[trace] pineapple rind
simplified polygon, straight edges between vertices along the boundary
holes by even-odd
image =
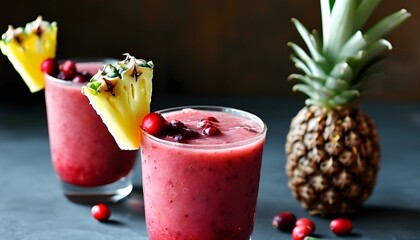
[[[301,205],[312,214],[318,214],[322,216],[332,216],[352,213],[358,210],[372,193],[380,165],[380,145],[378,133],[373,120],[357,108],[347,108],[327,110],[317,106],[306,106],[292,119],[287,137],[285,149],[287,154],[286,167],[286,173],[289,178],[288,186]]]
[[[140,67],[136,62],[130,60],[129,67],[125,66],[124,60],[116,65],[124,63],[118,68],[122,71],[120,77],[111,91],[104,91],[93,89],[88,86],[82,87],[82,93],[87,96],[92,106],[103,121],[121,149],[126,150],[132,150],[139,149],[141,143],[140,136],[140,128],[143,117],[150,112],[150,107],[152,88],[153,69],[149,67]],[[141,73],[136,79],[132,73],[134,68]],[[93,77],[92,81],[101,77],[102,71],[100,71]]]
[[[43,24],[48,24],[48,26],[43,29],[42,33],[39,37],[31,26],[37,21],[43,21],[40,17],[32,23],[28,23],[23,30],[23,28],[14,29],[10,26],[8,31],[13,32],[19,32],[19,41],[11,34],[5,33],[0,42],[0,48],[3,54],[7,56],[9,60],[20,75],[32,93],[36,92],[43,89],[45,85],[44,77],[40,67],[43,61],[48,58],[55,58],[57,35],[57,26],[55,22],[50,24],[44,21]]]

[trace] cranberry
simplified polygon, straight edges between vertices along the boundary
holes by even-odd
[[[182,143],[186,142],[188,139],[188,137],[182,134],[176,134],[174,137],[174,141]]]
[[[182,128],[181,130],[175,133],[174,134],[174,140],[177,142],[183,143],[193,138],[195,138],[199,136],[199,133],[196,131],[192,129],[186,128]]]
[[[212,122],[208,120],[204,119],[200,120],[197,124],[197,127],[200,128],[205,128],[213,126]]]
[[[351,220],[344,218],[339,218],[332,220],[330,224],[330,229],[337,235],[346,235],[351,233],[353,228],[353,224],[352,224]]]
[[[57,74],[57,78],[59,79],[66,80],[71,80],[75,78],[76,74],[77,73],[73,72],[70,74],[68,74],[62,71],[61,71]]]
[[[91,209],[91,213],[93,217],[99,221],[104,221],[108,220],[111,214],[111,212],[109,208],[104,204],[96,204],[98,205],[94,205]]]
[[[215,125],[214,124],[214,123],[219,121],[217,119],[211,116],[210,117],[199,119],[201,120],[197,123],[197,127],[200,128],[207,128]]]
[[[184,123],[178,120],[173,120],[166,124],[165,133],[166,134],[173,137],[174,141],[179,142],[185,142],[193,138],[197,138],[201,135],[196,131],[187,127]]]
[[[302,240],[306,237],[312,234],[312,231],[309,226],[304,225],[300,225],[293,228],[292,235],[292,239],[295,240]]]
[[[57,75],[56,77],[59,79],[64,80],[69,80],[65,74],[63,73],[65,72],[60,71]]]
[[[180,121],[177,120],[173,120],[169,122],[167,127],[168,129],[169,134],[176,134],[180,133],[182,129],[186,128],[185,124]]]
[[[203,134],[209,136],[215,136],[221,134],[221,133],[220,129],[214,126],[209,126],[211,127],[208,127],[203,130]]]
[[[192,129],[187,128],[184,128],[181,130],[181,134],[188,137],[189,138],[195,138],[199,137],[199,133],[196,131]]]
[[[87,71],[82,71],[77,73],[85,77],[87,80],[88,81],[94,76]]]
[[[313,231],[311,232],[315,232],[316,228],[316,227],[313,221],[307,218],[301,218],[297,220],[295,225],[298,226],[302,225],[307,226]]]
[[[76,67],[76,63],[74,61],[68,60],[66,61],[60,65],[60,70],[63,72],[68,76],[69,76],[77,72]]]
[[[80,74],[76,74],[76,76],[74,77],[72,81],[76,83],[83,83],[88,81],[88,80],[84,75]]]
[[[285,211],[286,212],[282,212],[275,216],[272,220],[272,226],[280,230],[287,231],[291,231],[295,225],[296,219],[295,215],[293,213]]]
[[[42,62],[41,67],[41,71],[47,73],[49,75],[54,76],[58,73],[59,69],[58,64],[55,60],[56,59],[50,58],[48,58]]]
[[[143,118],[142,125],[142,127],[145,131],[154,136],[159,136],[165,129],[167,125],[167,121],[165,119],[162,115],[158,113],[153,112],[148,114]]]
[[[215,117],[209,116],[211,117],[207,117],[207,120],[214,122],[218,122],[218,121]]]

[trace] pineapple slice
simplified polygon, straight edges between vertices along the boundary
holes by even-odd
[[[95,75],[87,86],[82,87],[82,93],[87,96],[91,104],[103,121],[121,149],[126,150],[140,149],[140,128],[143,117],[150,112],[150,106],[152,90],[153,64],[151,61],[147,62],[136,58],[127,54],[126,59],[113,65],[107,65]]]
[[[0,43],[0,47],[3,54],[7,56],[17,71],[21,76],[29,88],[32,93],[40,90],[44,88],[44,77],[41,68],[41,64],[46,58],[55,58],[57,35],[57,26],[56,22],[49,23],[49,22],[42,20],[41,15],[34,21],[26,24],[24,28],[20,27],[15,29],[10,25],[9,28],[2,36]]]

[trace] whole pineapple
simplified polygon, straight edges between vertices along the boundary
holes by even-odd
[[[400,24],[411,15],[403,9],[386,17],[365,31],[361,30],[369,16],[380,2],[379,0],[320,0],[323,33],[321,38],[315,30],[311,33],[296,19],[292,20],[308,48],[309,54],[294,43],[289,43],[295,54],[291,59],[303,74],[293,74],[288,77],[302,82],[293,86],[293,90],[302,92],[307,95],[306,105],[292,120],[285,147],[287,155],[286,172],[289,178],[289,187],[302,206],[312,214],[327,215],[346,214],[355,212],[371,194],[374,188],[380,163],[380,147],[379,138],[373,120],[362,112],[357,104],[361,93],[361,85],[367,77],[368,69],[378,58],[378,53],[391,48],[391,44],[382,37]]]

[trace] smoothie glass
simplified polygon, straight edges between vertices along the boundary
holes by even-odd
[[[88,99],[81,92],[81,87],[85,84],[62,80],[46,74],[45,79],[46,83],[45,92],[50,148],[52,161],[55,172],[61,182],[62,188],[65,196],[72,201],[84,203],[115,202],[127,196],[132,190],[131,174],[138,155],[138,151],[126,151],[120,150],[112,136],[101,119],[89,103]],[[101,59],[92,61],[79,61],[75,60],[78,72],[87,71],[93,75],[106,64],[115,60],[107,59]]]
[[[263,121],[253,114],[232,108],[209,106],[191,106],[174,108],[158,111],[166,118],[182,109],[192,109],[210,111],[209,113],[219,119],[232,115],[240,117],[240,121],[236,123],[231,123],[233,128],[242,128],[246,131],[254,131],[253,136],[235,142],[236,136],[225,136],[231,138],[225,143],[221,142],[208,144],[204,142],[184,143],[173,142],[163,138],[157,138],[142,130],[142,144],[141,151],[143,186],[146,222],[149,236],[151,240],[165,240],[171,239],[198,240],[249,240],[253,231],[264,143],[267,128]],[[248,128],[246,121],[252,122],[257,128]],[[188,118],[198,118],[201,116],[188,116]]]

